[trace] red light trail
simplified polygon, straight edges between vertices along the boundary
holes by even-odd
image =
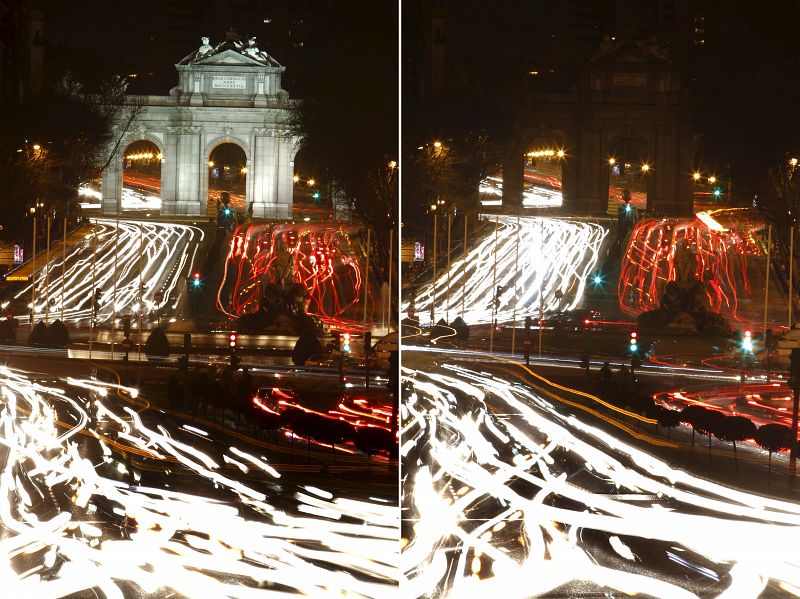
[[[225,269],[217,296],[217,308],[232,318],[257,311],[264,285],[290,281],[301,284],[308,292],[307,312],[330,324],[351,326],[363,318],[363,243],[358,226],[274,224],[253,224],[238,226],[233,234],[225,264]],[[368,317],[372,316],[376,307],[372,292],[368,294]]]
[[[758,320],[755,312],[748,314],[742,313],[742,300],[750,300],[751,284],[748,269],[754,266],[751,258],[764,255],[766,250],[762,235],[766,225],[749,209],[724,209],[698,215],[695,219],[645,219],[637,223],[631,235],[621,270],[618,291],[619,305],[625,313],[633,315],[657,309],[667,283],[675,280],[682,260],[686,260],[696,279],[702,282],[710,310],[739,322]]]

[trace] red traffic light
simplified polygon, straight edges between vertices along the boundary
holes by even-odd
[[[750,330],[745,330],[744,334],[745,334],[746,337],[751,337],[752,334]]]
[[[237,344],[237,339],[238,337],[236,333],[230,333],[229,336],[229,345],[231,348],[235,348]]]
[[[196,272],[193,274],[194,278],[195,279],[199,279],[201,277],[201,273],[200,272]]]
[[[630,333],[631,340],[632,339],[636,339],[638,335],[637,332],[634,331]]]

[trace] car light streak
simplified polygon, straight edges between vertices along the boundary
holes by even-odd
[[[200,228],[178,224],[131,221],[119,221],[119,230],[114,219],[96,219],[92,232],[80,243],[67,249],[65,264],[61,255],[54,252],[48,265],[38,260],[34,281],[20,289],[13,298],[14,312],[21,315],[24,323],[30,310],[31,284],[36,286],[34,311],[41,316],[48,311],[52,319],[60,316],[63,306],[64,320],[70,322],[88,321],[93,315],[98,322],[108,322],[116,311],[118,316],[135,312],[144,304],[144,313],[149,314],[163,308],[174,309],[184,288],[184,277],[193,267],[195,252],[204,235]],[[99,291],[96,314],[92,301],[95,289]],[[164,297],[159,303],[154,300],[158,292]],[[115,275],[116,279],[116,305],[114,301]],[[28,308],[20,308],[23,301]],[[140,299],[140,273],[142,286]]]
[[[398,580],[397,509],[385,501],[352,499],[312,487],[293,487],[281,480],[281,491],[265,493],[251,485],[272,489],[279,474],[266,458],[196,436],[202,429],[145,425],[140,414],[111,400],[117,387],[80,379],[63,380],[63,389],[37,383],[22,372],[3,367],[0,371],[0,532],[0,573],[5,597],[64,597],[93,590],[100,596],[120,598],[154,593],[207,598],[305,595],[311,597],[394,597]],[[139,445],[151,448],[178,462],[149,476],[164,482],[162,486],[138,484],[142,476],[126,459],[126,447],[115,442],[122,438],[137,439]],[[191,445],[192,438],[205,447],[218,446],[223,462],[247,472],[254,465],[264,474],[243,481],[217,472],[217,460]],[[182,483],[169,479],[172,470],[191,477],[214,497],[171,489]],[[119,445],[122,455],[110,449]]]
[[[800,581],[800,562],[788,548],[800,530],[800,504],[746,493],[690,475],[555,406],[537,392],[510,381],[457,366],[433,366],[424,371],[403,369],[408,388],[401,409],[401,438],[407,440],[400,449],[405,469],[402,568],[409,581],[403,592],[413,597],[531,597],[556,591],[565,596],[591,588],[599,595],[616,591],[658,597],[759,597],[765,588],[798,588]]]
[[[224,275],[217,294],[217,308],[231,317],[257,311],[269,285],[284,285],[289,281],[301,285],[307,296],[309,314],[314,314],[330,324],[342,324],[348,320],[353,321],[362,317],[364,296],[363,263],[362,242],[358,234],[360,229],[354,226],[257,224],[240,226],[234,231],[225,264]],[[370,290],[367,299],[370,316],[375,312],[377,303]]]
[[[518,217],[504,216],[498,216],[497,244],[493,231],[463,259],[455,260],[449,272],[441,273],[434,286],[426,285],[414,299],[414,311],[422,326],[431,323],[431,303],[434,302],[434,320],[444,317],[448,320],[462,314],[465,321],[471,324],[491,323],[493,314],[492,301],[498,300],[496,320],[500,323],[513,321],[516,302],[516,319],[523,319],[527,316],[538,316],[541,303],[545,312],[573,309],[581,302],[588,279],[595,269],[602,243],[609,231],[598,224],[576,220],[539,217]],[[519,274],[515,289],[516,238],[519,237]],[[403,319],[409,314],[410,304],[402,306]],[[496,282],[492,274],[496,256],[497,263]],[[559,291],[564,295],[562,301],[555,297]],[[501,288],[499,296],[495,298],[497,286]]]
[[[709,310],[726,316],[736,321],[760,321],[760,312],[748,306],[751,294],[750,271],[757,265],[753,258],[764,256],[766,243],[762,238],[766,225],[753,211],[746,209],[721,209],[697,214],[694,219],[646,219],[638,222],[632,232],[623,262],[618,289],[619,303],[622,310],[631,315],[658,308],[667,282],[675,280],[682,261],[687,265],[693,277],[702,282]]]

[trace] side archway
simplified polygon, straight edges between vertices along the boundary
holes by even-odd
[[[109,165],[102,173],[101,180],[102,203],[101,210],[103,214],[119,214],[124,210],[145,210],[156,212],[161,210],[162,191],[165,177],[163,166],[165,158],[165,152],[162,140],[155,136],[145,133],[129,136],[122,140]]]

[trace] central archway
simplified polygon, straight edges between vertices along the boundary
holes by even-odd
[[[246,153],[243,147],[234,142],[225,141],[214,146],[208,154],[207,195],[207,214],[216,220],[219,226],[233,229],[235,225],[245,221],[248,217],[249,202],[248,177],[248,161]]]
[[[636,210],[647,210],[651,204],[651,184],[653,167],[652,156],[648,145],[638,138],[625,138],[616,141],[611,147],[608,154],[608,214],[616,215],[626,203]]]

